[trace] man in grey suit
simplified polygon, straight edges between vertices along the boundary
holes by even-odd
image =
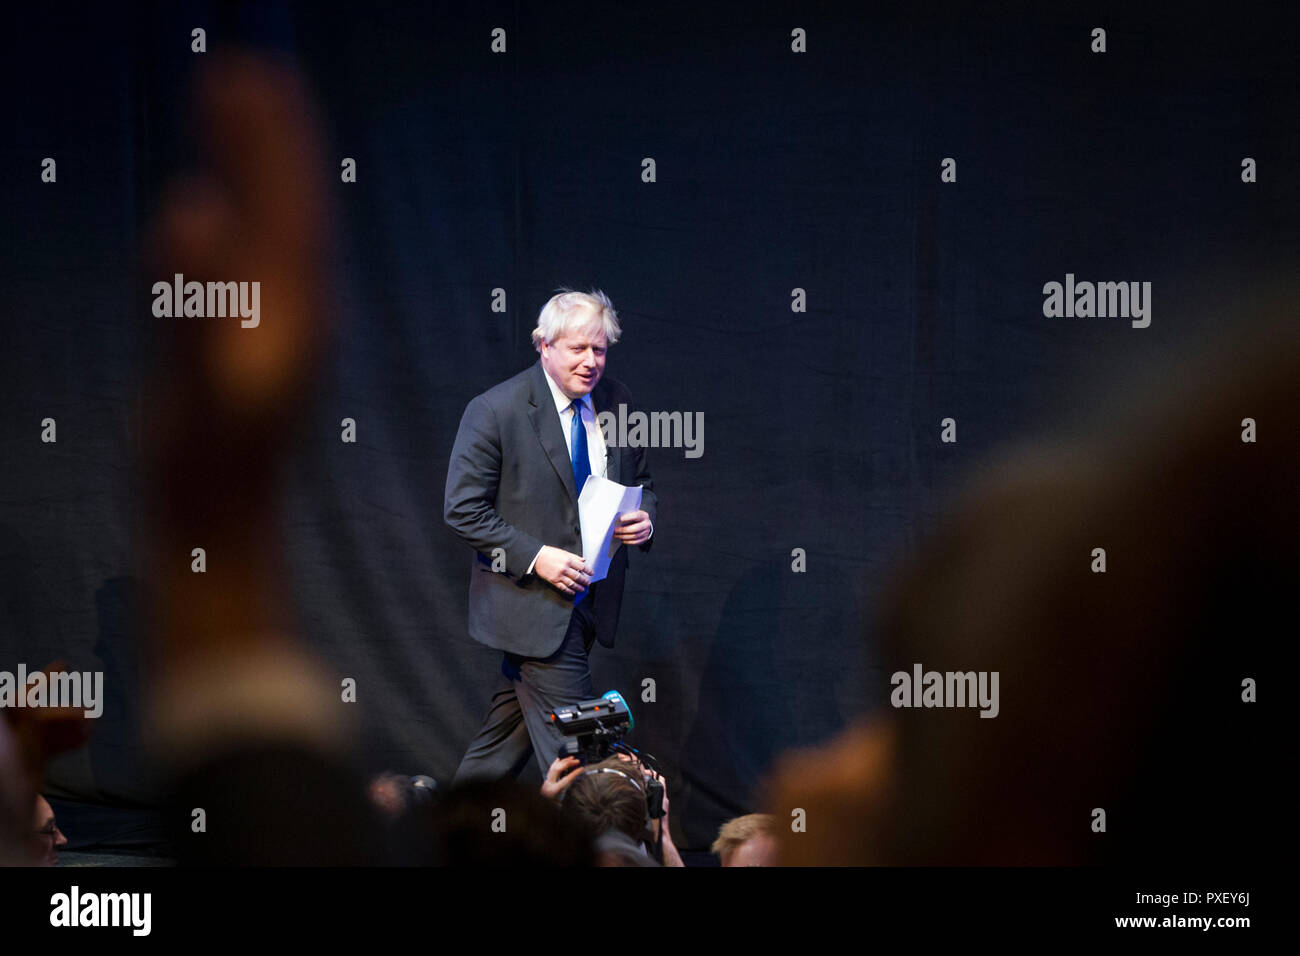
[[[595,697],[587,657],[594,640],[612,648],[619,616],[630,545],[649,551],[657,502],[643,447],[607,447],[596,416],[632,402],[623,384],[603,376],[607,350],[622,334],[612,302],[598,290],[589,294],[564,290],[544,305],[532,337],[541,361],[471,400],[462,418],[449,463],[444,505],[444,520],[475,552],[470,575],[469,632],[473,639],[504,652],[501,680],[483,724],[460,763],[455,780],[520,774],[533,753],[544,776],[564,739],[548,717],[554,708]],[[620,516],[614,534],[617,548],[604,579],[592,585],[583,557],[577,498],[588,474],[643,488],[641,509]]]

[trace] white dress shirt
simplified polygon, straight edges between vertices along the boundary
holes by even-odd
[[[580,399],[583,425],[587,434],[587,446],[591,474],[600,477],[607,477],[606,464],[606,447],[603,434],[596,419],[591,397],[589,393]],[[571,444],[571,431],[573,411],[571,407],[573,400],[567,397],[547,371],[545,377],[553,398],[569,452],[570,462],[573,456],[573,448]],[[579,495],[582,489],[577,489]]]

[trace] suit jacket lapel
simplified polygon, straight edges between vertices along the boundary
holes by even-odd
[[[539,360],[535,367],[529,399],[528,415],[534,430],[554,469],[572,499],[576,502],[578,495],[573,478],[572,463],[568,443],[555,411],[553,397],[545,377],[546,373]],[[610,407],[611,391],[603,378],[591,393],[592,405],[599,425],[599,415],[606,411],[615,411]],[[612,441],[606,441],[606,478],[616,482],[620,481],[620,456]]]
[[[557,475],[572,499],[576,502],[577,498],[567,440],[563,433],[555,408],[553,397],[545,378],[546,373],[539,361],[534,367],[528,413],[531,424]]]

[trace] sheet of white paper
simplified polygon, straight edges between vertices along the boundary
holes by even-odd
[[[612,553],[621,542],[612,541],[618,515],[641,509],[642,486],[628,487],[607,479],[589,475],[579,496],[579,517],[582,534],[583,558],[594,570],[589,579],[594,583],[605,578]]]

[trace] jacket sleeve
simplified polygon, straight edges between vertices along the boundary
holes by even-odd
[[[629,482],[623,482],[632,486],[639,485],[643,487],[641,509],[648,514],[652,527],[652,536],[637,547],[644,553],[649,551],[655,539],[657,520],[657,497],[654,491],[653,480],[648,469],[647,452],[645,446],[633,446],[630,450],[634,465],[632,473],[635,477]],[[627,403],[629,408],[633,407],[630,394],[627,394]]]
[[[469,403],[462,417],[449,462],[444,501],[444,520],[461,539],[491,561],[494,549],[503,549],[506,561],[505,574],[516,578],[524,575],[544,543],[509,524],[495,510],[502,458],[501,437],[495,413],[487,401],[480,395]]]

